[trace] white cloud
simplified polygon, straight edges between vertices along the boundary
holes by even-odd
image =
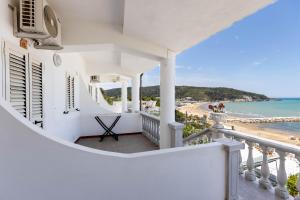
[[[268,59],[269,58],[265,57],[260,60],[255,61],[252,63],[254,66],[258,66],[264,64]]]
[[[253,65],[258,66],[262,64],[262,63],[258,61],[254,61],[253,64]]]

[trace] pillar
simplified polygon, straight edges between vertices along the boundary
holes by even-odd
[[[171,132],[169,128],[169,124],[175,122],[175,86],[176,54],[173,52],[168,51],[168,57],[164,59],[161,61],[160,70],[160,148],[170,148],[171,146]]]
[[[128,106],[127,99],[127,82],[125,81],[123,82],[122,83],[121,95],[122,105],[122,113],[127,112],[128,110],[127,104]]]
[[[139,112],[140,110],[140,103],[139,105],[140,99],[140,93],[139,95],[140,91],[139,92],[140,88],[140,75],[138,74],[139,75],[135,75],[132,79],[132,112]]]

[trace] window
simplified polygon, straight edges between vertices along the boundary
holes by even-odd
[[[42,62],[41,62],[36,59],[30,59],[30,104],[30,117],[31,121],[40,126],[43,127],[43,66]]]
[[[78,110],[77,108],[76,110],[76,101],[75,97],[76,93],[75,87],[76,89],[76,76],[69,74],[71,73],[66,73],[66,109],[65,114],[66,114],[71,111]]]
[[[5,78],[4,82],[5,86],[5,96],[6,100],[10,102],[13,108],[17,111],[23,116],[39,126],[43,128],[43,63],[35,59],[29,59],[30,55],[26,50],[19,48],[11,46],[5,42],[5,48],[4,52],[5,58]]]

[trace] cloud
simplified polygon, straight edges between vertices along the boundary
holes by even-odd
[[[240,39],[239,35],[235,35],[234,38],[235,40],[239,40]]]
[[[262,64],[262,63],[258,61],[254,61],[253,64],[253,65],[258,66]]]
[[[255,61],[252,63],[254,66],[258,66],[264,64],[268,59],[269,58],[265,57],[260,60]]]

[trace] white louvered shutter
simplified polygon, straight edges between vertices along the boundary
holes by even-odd
[[[41,127],[43,127],[43,66],[42,62],[39,61],[35,59],[30,59],[30,86],[30,104],[31,102],[30,109],[30,120],[35,124]]]
[[[69,111],[71,110],[71,76],[68,74],[66,74],[66,110]]]
[[[70,96],[71,104],[71,108],[72,110],[75,109],[75,77],[71,77],[71,84],[70,82],[71,88],[71,92]]]
[[[20,114],[26,118],[30,117],[29,116],[29,95],[28,90],[29,92],[28,81],[29,76],[28,73],[28,57],[26,53],[21,50],[16,50],[6,45],[5,53],[6,57],[6,99],[11,103],[12,107],[16,109]]]

